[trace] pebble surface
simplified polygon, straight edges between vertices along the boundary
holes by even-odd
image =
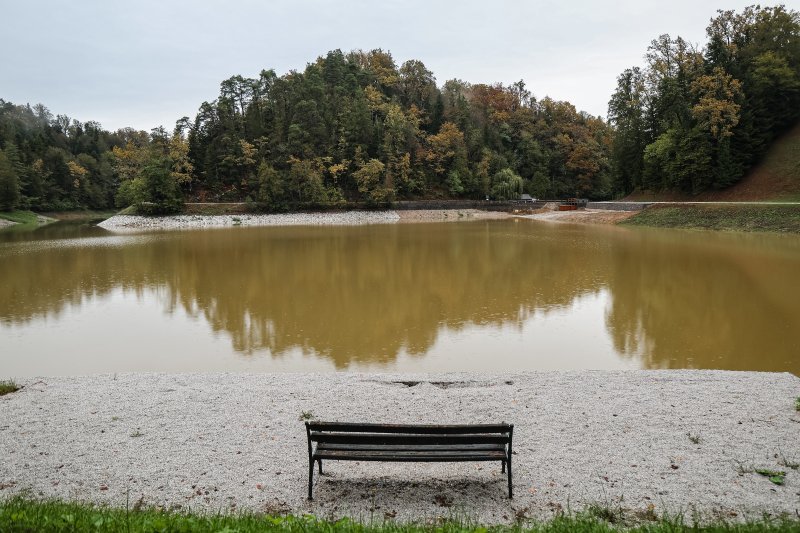
[[[299,374],[130,374],[26,379],[21,390],[0,398],[0,498],[18,493],[123,506],[138,504],[212,512],[242,511],[312,513],[326,518],[348,516],[363,520],[425,521],[455,514],[493,525],[528,518],[546,519],[563,510],[577,511],[591,504],[622,510],[630,517],[668,512],[733,521],[785,513],[795,517],[800,507],[800,414],[793,405],[800,392],[800,379],[790,374],[682,370],[676,371],[594,371],[519,373],[497,375],[467,374],[408,375],[341,373]],[[315,500],[306,500],[308,461],[305,429],[300,419],[304,412],[320,420],[414,423],[514,423],[514,499],[509,501],[499,463],[367,463],[323,462],[324,475],[315,475]],[[754,471],[759,468],[786,471],[785,484],[777,485]]]
[[[281,226],[304,225],[352,225],[396,223],[400,218],[395,211],[349,211],[345,212],[270,214],[210,215],[182,215],[155,217],[132,215],[116,215],[102,222],[97,226],[113,231],[152,229],[178,229],[215,228],[241,226]]]

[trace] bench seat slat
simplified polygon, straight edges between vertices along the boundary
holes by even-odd
[[[416,424],[369,424],[338,422],[324,422],[310,421],[307,426],[313,431],[355,432],[384,433],[439,434],[463,434],[486,433],[509,433],[511,425],[505,424],[448,425]]]
[[[328,443],[357,444],[406,444],[410,445],[435,444],[503,444],[509,441],[509,437],[496,434],[423,435],[419,434],[390,434],[368,433],[330,432],[319,432],[311,431],[310,436],[311,442]]]
[[[337,460],[382,461],[396,461],[400,462],[407,461],[411,462],[416,461],[434,462],[439,461],[447,462],[458,461],[495,461],[505,459],[505,452],[498,450],[461,451],[457,452],[447,451],[402,451],[380,450],[321,450],[314,454],[314,458]]]
[[[425,451],[449,451],[453,452],[464,451],[500,451],[505,452],[505,444],[429,444],[421,445],[367,444],[320,443],[317,450],[348,450],[352,451],[357,450]]]

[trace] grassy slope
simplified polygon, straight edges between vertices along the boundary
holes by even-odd
[[[711,191],[695,196],[671,192],[658,193],[636,192],[625,198],[632,201],[800,201],[800,123],[775,142],[761,162],[755,167],[738,183],[727,189],[719,191]]]
[[[21,224],[37,224],[37,215],[30,211],[12,211],[10,212],[0,212],[0,218]]]
[[[654,205],[621,222],[624,225],[718,230],[775,232],[786,233],[800,233],[800,206],[788,205],[682,205],[678,206],[664,205]]]
[[[89,531],[132,532],[176,531],[187,532],[233,532],[278,531],[304,533],[324,532],[329,533],[416,533],[426,531],[446,533],[459,533],[465,531],[486,533],[487,528],[460,520],[440,520],[429,525],[397,524],[390,520],[369,525],[346,519],[333,522],[318,519],[312,516],[277,516],[242,514],[221,514],[197,515],[150,510],[137,510],[113,509],[61,502],[39,502],[17,498],[0,501],[0,532],[78,532]],[[677,520],[656,519],[652,517],[643,524],[627,531],[662,533],[686,531],[721,532],[800,532],[800,522],[786,519],[729,525],[723,522],[703,527],[690,527]],[[490,527],[489,530],[498,532],[537,531],[557,533],[566,532],[605,533],[620,529],[606,520],[615,518],[613,513],[590,513],[582,516],[568,517],[561,516],[544,523],[530,523],[509,527]]]

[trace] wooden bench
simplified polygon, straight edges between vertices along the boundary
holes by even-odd
[[[509,498],[513,498],[512,483],[512,445],[513,425],[505,424],[459,425],[419,425],[371,424],[306,421],[308,441],[309,469],[308,500],[312,499],[314,461],[322,474],[322,460],[374,461],[395,462],[442,462],[501,461],[503,473],[507,468]]]

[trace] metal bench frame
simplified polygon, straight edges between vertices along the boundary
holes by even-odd
[[[512,450],[513,424],[439,425],[363,424],[358,423],[306,421],[308,443],[309,470],[308,499],[312,500],[314,462],[318,463],[319,474],[322,474],[322,460],[333,460],[399,462],[449,462],[502,461],[502,473],[507,471],[509,499],[513,498],[512,479]]]

